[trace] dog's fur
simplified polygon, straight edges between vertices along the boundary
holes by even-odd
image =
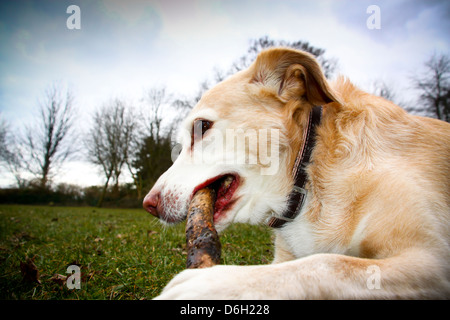
[[[275,256],[273,264],[257,266],[216,266],[211,268],[184,271],[172,280],[158,298],[163,299],[183,298],[192,299],[260,299],[413,298],[450,298],[450,124],[441,121],[409,115],[390,101],[361,91],[344,78],[328,83],[314,57],[306,53],[285,48],[274,48],[261,53],[252,65],[221,83],[205,94],[184,123],[185,130],[191,133],[194,120],[200,118],[214,121],[213,128],[223,133],[227,129],[256,129],[267,128],[279,130],[279,167],[276,175],[263,175],[260,171],[262,164],[225,164],[217,162],[233,150],[210,153],[203,147],[203,157],[210,160],[207,165],[198,165],[192,160],[197,150],[188,133],[184,139],[182,152],[171,168],[159,179],[144,201],[144,206],[152,206],[162,220],[175,223],[184,219],[193,190],[207,180],[225,173],[234,172],[240,176],[240,185],[233,196],[236,201],[230,209],[214,222],[220,231],[233,222],[263,223],[272,212],[281,213],[293,184],[291,170],[302,141],[303,129],[313,105],[323,105],[323,117],[317,132],[317,141],[308,167],[307,202],[299,216],[275,232]]]

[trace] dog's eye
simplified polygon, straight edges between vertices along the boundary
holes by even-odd
[[[201,139],[206,132],[208,130],[212,127],[213,123],[214,122],[210,121],[202,119],[196,119],[193,124],[192,143]]]

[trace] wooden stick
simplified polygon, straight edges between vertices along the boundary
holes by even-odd
[[[186,228],[187,260],[187,268],[204,268],[213,266],[220,263],[221,247],[219,237],[215,229],[213,220],[214,210],[214,204],[216,196],[214,189],[207,187],[196,192],[190,204],[187,217]]]

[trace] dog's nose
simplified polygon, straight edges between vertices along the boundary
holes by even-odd
[[[146,196],[143,201],[143,206],[145,210],[156,217],[159,217],[158,210],[158,206],[160,199],[160,191],[158,190],[152,189]]]

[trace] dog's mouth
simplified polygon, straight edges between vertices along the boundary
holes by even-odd
[[[233,197],[240,184],[240,179],[239,175],[235,174],[223,174],[225,175],[220,175],[213,178],[209,179],[195,188],[192,196],[199,190],[206,187],[210,187],[214,189],[216,193],[216,200],[214,204],[214,221],[215,223],[220,220],[220,218],[224,216],[224,213],[230,209],[236,201],[237,199]]]

